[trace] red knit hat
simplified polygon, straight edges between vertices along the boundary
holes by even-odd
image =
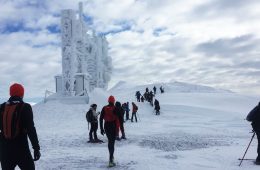
[[[109,96],[108,101],[110,103],[115,103],[115,99],[114,96]]]
[[[10,96],[14,96],[23,97],[24,95],[24,89],[22,85],[17,83],[14,83],[14,84],[10,86]]]

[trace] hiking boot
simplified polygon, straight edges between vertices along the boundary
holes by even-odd
[[[103,142],[103,141],[97,138],[96,140],[95,138],[95,142]]]
[[[112,167],[116,166],[115,161],[114,163],[114,158],[113,158],[109,160],[109,164],[108,167]]]
[[[260,165],[260,161],[255,161],[254,164],[256,165]]]
[[[95,141],[96,140],[90,139],[89,139],[88,143],[94,143]]]
[[[258,159],[257,158],[255,162],[253,162],[257,165],[260,165],[260,160]]]
[[[124,136],[122,136],[121,139],[126,139],[126,137]]]
[[[109,162],[108,168],[109,167],[113,167],[117,165],[113,162]]]
[[[120,141],[120,139],[118,135],[116,138],[117,141]]]

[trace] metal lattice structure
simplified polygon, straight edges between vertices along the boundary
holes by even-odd
[[[62,75],[56,76],[56,92],[61,94],[65,96],[80,96],[88,95],[87,93],[92,91],[95,87],[102,88],[107,88],[111,73],[112,73],[112,60],[110,56],[108,56],[108,43],[105,36],[100,36],[96,35],[95,31],[88,29],[84,20],[83,9],[82,3],[79,3],[79,10],[78,12],[71,9],[63,10],[61,16],[61,26],[62,48]]]

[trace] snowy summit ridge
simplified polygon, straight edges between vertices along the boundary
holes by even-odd
[[[137,89],[142,90],[144,90],[147,86],[151,91],[153,87],[156,86],[159,91],[159,87],[161,86],[166,90],[164,91],[179,93],[234,93],[230,90],[218,89],[208,86],[200,85],[187,83],[175,81],[173,81],[165,83],[164,82],[160,83],[156,83],[140,85],[135,85],[131,83],[124,81],[120,81],[109,90],[110,92],[119,91],[136,91]]]

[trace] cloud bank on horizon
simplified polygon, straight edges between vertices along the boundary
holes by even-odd
[[[105,34],[110,44],[109,54],[113,59],[114,69],[111,84],[115,84],[119,79],[139,84],[157,82],[165,82],[173,80],[205,85],[232,90],[241,93],[260,94],[260,35],[259,30],[260,0],[201,0],[197,1],[191,0],[176,1],[168,0],[161,1],[155,0],[113,0],[109,1],[101,0],[83,0],[85,19],[90,28],[95,29],[98,34]],[[65,0],[61,1],[39,0],[0,0],[0,60],[0,96],[8,96],[9,85],[13,82],[19,82],[25,85],[26,97],[34,97],[43,96],[46,89],[54,91],[55,87],[54,76],[61,73],[61,65],[60,10],[65,9],[78,9],[78,1]]]

